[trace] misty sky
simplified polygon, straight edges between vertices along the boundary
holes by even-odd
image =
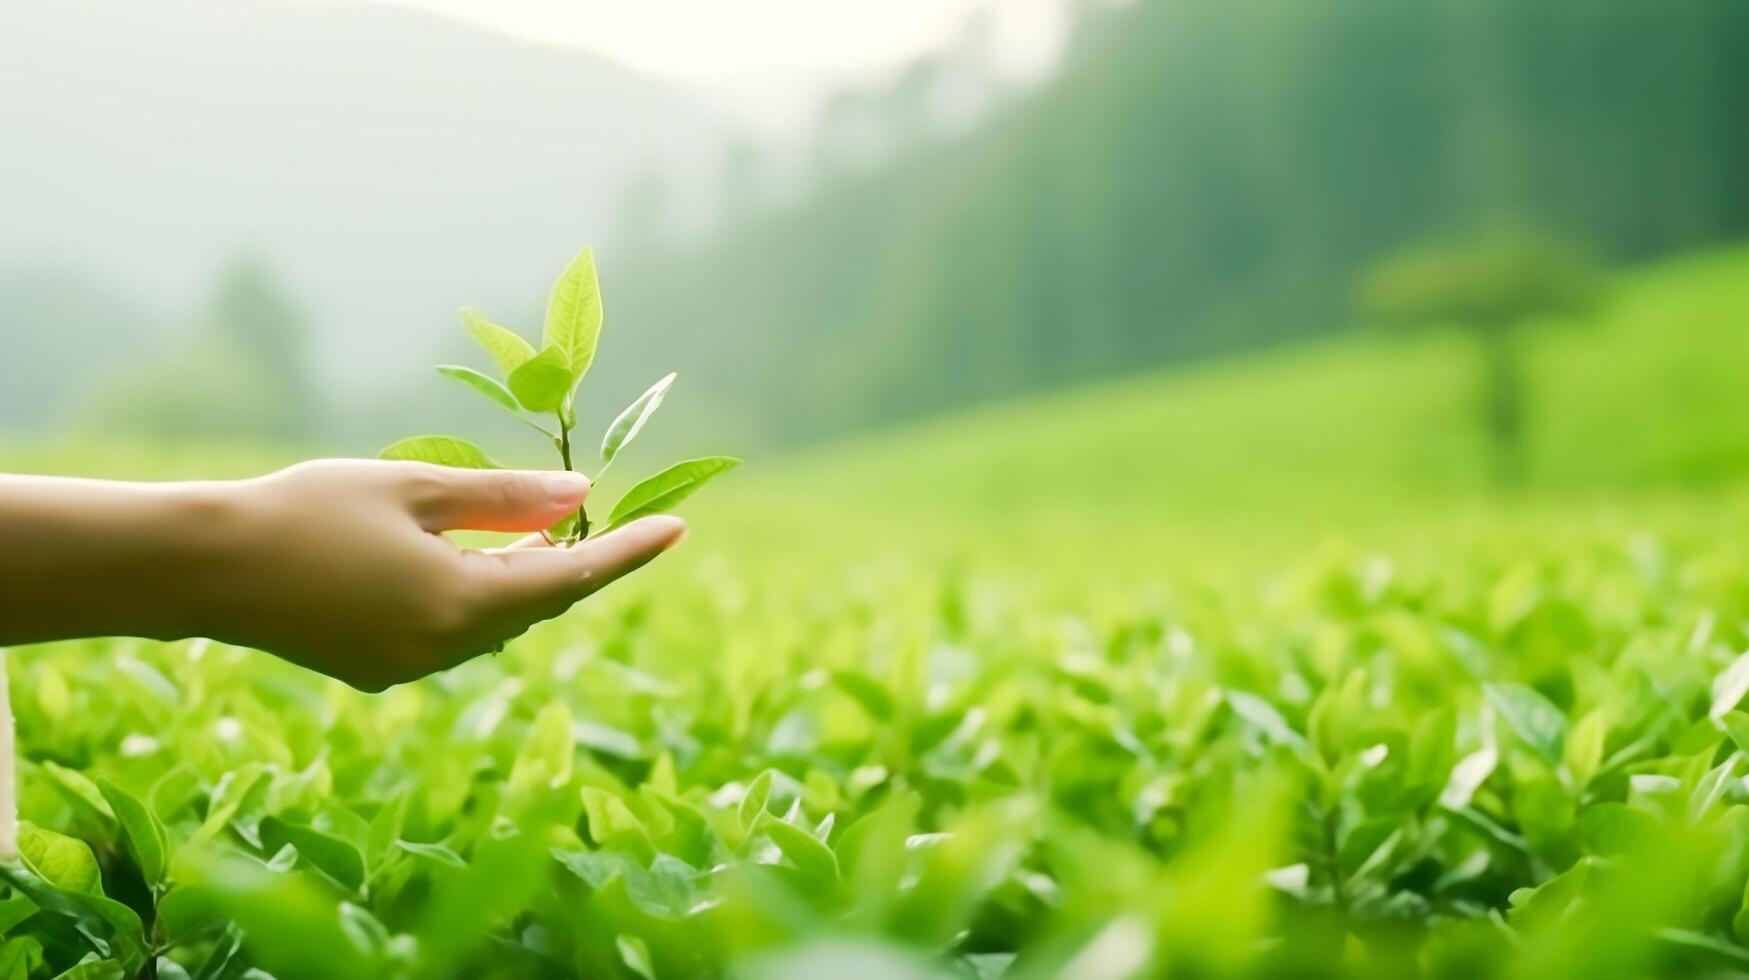
[[[713,0],[459,0],[337,0],[341,2],[389,2],[432,11],[528,39],[595,51],[649,73],[691,83],[706,99],[748,121],[779,129],[802,121],[815,100],[835,82],[875,78],[917,56],[953,43],[975,16],[988,16],[994,59],[1004,73],[1022,79],[1050,68],[1062,40],[1066,0],[736,0],[730,4]]]

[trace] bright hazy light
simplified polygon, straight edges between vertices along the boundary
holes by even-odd
[[[431,10],[531,39],[595,50],[652,73],[695,78],[774,71],[859,73],[880,70],[939,47],[953,39],[973,16],[988,10],[1004,39],[1005,55],[1018,61],[1049,54],[1063,13],[1059,0],[737,0],[733,3],[693,0],[499,0],[377,0]]]
[[[1032,77],[1051,67],[1061,46],[1067,14],[1064,0],[609,0],[366,0],[392,3],[431,11],[540,43],[577,47],[596,52],[648,73],[686,82],[717,86],[716,99],[756,115],[787,114],[832,83],[874,77],[957,41],[976,18],[986,18],[992,65],[1011,78]]]

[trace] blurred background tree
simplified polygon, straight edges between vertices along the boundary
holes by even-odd
[[[309,362],[309,326],[290,295],[260,260],[239,257],[221,275],[204,305],[191,319],[184,342],[151,358],[117,369],[106,383],[100,383],[80,414],[81,423],[96,431],[164,437],[264,440],[285,443],[307,439],[322,428],[321,404]]]
[[[1364,274],[1359,292],[1364,317],[1403,328],[1456,327],[1467,330],[1477,343],[1482,371],[1479,414],[1491,451],[1495,482],[1509,487],[1522,481],[1526,469],[1525,414],[1529,381],[1519,332],[1530,324],[1577,318],[1594,312],[1601,302],[1601,283],[1596,271],[1577,246],[1535,234],[1515,232],[1415,247],[1387,257]]]
[[[1530,227],[1559,228],[1607,264],[1638,261],[1749,234],[1749,130],[1742,122],[1749,82],[1749,5],[1711,0],[1650,4],[1627,0],[1406,0],[1385,4],[1310,0],[1146,0],[1120,8],[1085,7],[1061,70],[1045,87],[1001,101],[979,125],[957,133],[913,125],[886,139],[898,106],[929,106],[935,71],[904,74],[891,97],[852,89],[833,102],[821,125],[831,160],[853,157],[856,146],[899,147],[880,167],[829,166],[801,205],[744,217],[702,242],[620,267],[615,288],[623,303],[637,304],[640,328],[621,343],[683,352],[696,392],[750,411],[760,428],[744,437],[793,442],[1142,369],[1262,348],[1351,329],[1355,279],[1398,247],[1503,213]]]

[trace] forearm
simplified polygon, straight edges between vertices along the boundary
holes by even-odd
[[[191,596],[210,587],[225,542],[236,535],[229,483],[142,484],[63,478],[0,475],[0,645],[92,636],[125,635],[165,639],[188,635],[194,631]]]

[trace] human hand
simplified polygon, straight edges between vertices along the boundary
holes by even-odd
[[[679,542],[686,528],[677,517],[649,517],[568,549],[548,546],[537,534],[506,549],[465,550],[441,536],[446,530],[540,531],[578,509],[590,486],[583,475],[563,472],[466,470],[403,462],[328,460],[301,464],[259,479],[216,485],[222,505],[211,509],[229,532],[206,547],[211,559],[189,572],[183,632],[262,649],[372,692],[443,669],[500,646],[541,620],[549,619]]]

